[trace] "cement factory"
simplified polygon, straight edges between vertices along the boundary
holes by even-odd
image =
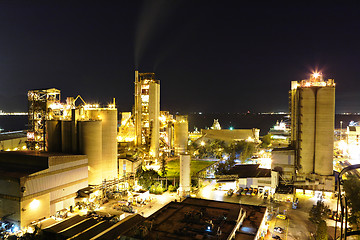
[[[209,233],[214,230],[219,239],[232,239],[245,233],[241,229],[256,222],[256,230],[250,234],[253,239],[263,239],[269,228],[267,221],[269,210],[265,207],[234,204],[194,198],[185,198],[193,195],[191,164],[194,155],[190,154],[188,147],[191,143],[199,144],[200,148],[216,140],[229,145],[233,142],[247,142],[259,146],[262,141],[258,129],[221,129],[219,121],[215,120],[212,128],[189,134],[188,119],[186,115],[171,115],[169,111],[160,111],[160,81],[155,77],[155,73],[141,73],[135,70],[134,95],[134,104],[132,112],[118,112],[115,100],[105,106],[86,102],[81,96],[69,97],[63,102],[61,98],[61,91],[55,88],[28,91],[28,118],[29,128],[26,134],[26,142],[22,134],[22,145],[11,151],[0,151],[1,178],[0,183],[0,216],[16,223],[19,228],[26,229],[30,225],[52,216],[57,216],[64,211],[73,211],[82,195],[87,195],[84,205],[89,206],[95,202],[105,204],[107,190],[118,193],[135,189],[138,185],[134,175],[138,168],[159,170],[161,158],[179,158],[179,184],[173,200],[186,199],[181,202],[174,201],[169,205],[162,204],[159,211],[172,212],[171,208],[177,209],[190,216],[189,209],[199,209],[197,215],[209,206],[220,209],[224,206],[234,209],[233,213],[227,212],[233,222],[223,220],[232,230],[225,233],[220,226],[214,227],[215,221],[209,219],[204,222]],[[244,189],[252,189],[250,195],[258,194],[265,204],[268,195],[279,201],[295,201],[295,195],[311,191],[313,195],[317,192],[333,195],[335,191],[335,178],[333,165],[335,102],[335,84],[333,78],[325,81],[321,74],[315,73],[308,80],[291,81],[291,89],[289,93],[290,103],[291,132],[288,146],[280,148],[273,148],[265,166],[260,160],[246,164],[238,164],[231,166],[227,173],[220,176],[213,173],[220,163],[227,162],[228,156],[221,157],[197,174],[195,180],[205,186],[211,186],[213,181],[230,195],[235,191],[241,195]],[[137,236],[133,227],[146,225],[147,219],[138,214],[129,218],[133,226],[124,229],[124,219],[108,228],[117,229],[116,236]],[[176,238],[182,230],[193,237],[190,228],[167,232],[158,225],[148,232],[148,236],[160,236]],[[112,231],[102,229],[93,239],[115,239],[115,234],[108,238],[104,237]],[[149,219],[154,222],[160,221],[161,215],[156,211]],[[63,234],[69,239],[87,232],[83,230],[75,235],[66,235],[63,231],[51,234]],[[163,176],[158,181],[171,182],[175,185],[175,179],[168,179]],[[257,214],[256,220],[249,221],[247,213]],[[141,201],[143,205],[149,198],[147,194]],[[132,193],[138,200],[142,193]],[[180,223],[173,220],[173,227]],[[78,239],[91,239],[88,236]],[[78,222],[85,221],[82,217]]]

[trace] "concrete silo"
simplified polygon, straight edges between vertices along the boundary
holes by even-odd
[[[99,113],[100,118],[102,123],[102,173],[103,179],[108,179],[106,180],[117,178],[117,138],[116,140],[117,134],[117,109],[113,108],[112,109],[101,109]]]
[[[191,170],[190,172],[191,166],[191,159],[189,154],[180,154],[180,183],[179,190],[178,194],[181,196],[185,196],[190,194],[191,184]]]
[[[46,134],[47,142],[46,140],[47,146],[47,151],[50,152],[61,152],[62,150],[61,145],[61,121],[57,120],[47,120],[46,123]]]
[[[317,95],[316,110],[316,125],[315,164],[315,173],[322,175],[333,175],[333,155],[334,133],[335,111],[335,87],[324,87],[318,89]]]
[[[177,115],[176,118],[176,120],[174,124],[174,142],[175,154],[179,154],[186,153],[187,149],[188,141],[188,120],[186,115]]]
[[[291,92],[291,126],[291,144],[295,151],[296,164],[299,171],[298,177],[302,176],[304,180],[309,179],[310,174],[318,176],[333,176],[333,150],[334,132],[335,110],[335,85],[334,80],[330,79],[326,81],[323,80],[321,74],[316,73],[311,76],[310,79],[297,82],[292,82]]]
[[[161,85],[156,82],[150,82],[149,85],[149,108],[150,140],[150,155],[153,157],[157,158],[159,155],[159,148],[160,128],[160,124],[159,120],[160,114],[160,86]]]
[[[300,172],[308,174],[313,173],[314,169],[314,156],[315,132],[315,92],[313,88],[304,88],[300,90],[300,99],[301,97],[300,105],[301,113],[299,117],[301,122],[300,127],[299,136],[301,140],[299,144],[300,148],[299,147],[300,166],[301,164]]]
[[[73,153],[74,151],[73,144],[76,144],[73,142],[74,130],[74,123],[73,121],[65,120],[67,121],[63,120],[61,122],[61,144],[62,152],[65,153]]]
[[[89,170],[88,177],[88,181],[89,185],[94,185],[101,184],[103,179],[102,172],[102,122],[98,120],[88,120],[86,121],[79,121],[78,124],[79,148],[80,152],[87,155],[88,159]]]

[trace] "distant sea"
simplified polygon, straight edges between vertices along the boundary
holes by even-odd
[[[277,121],[283,120],[288,121],[287,114],[263,114],[251,113],[247,114],[243,113],[201,113],[203,114],[195,113],[188,114],[189,126],[189,131],[193,131],[195,127],[199,130],[202,129],[209,128],[213,125],[214,119],[218,119],[222,129],[228,129],[232,127],[235,129],[260,128],[260,135],[266,135],[271,127],[275,125]],[[27,128],[28,120],[27,116],[16,116],[0,115],[0,128],[4,129],[4,131],[9,131],[26,130]],[[350,121],[356,121],[360,122],[360,115],[354,115],[350,114],[348,115],[336,114],[335,121],[335,128],[340,128],[340,121],[343,121],[342,128],[343,126],[344,130]]]

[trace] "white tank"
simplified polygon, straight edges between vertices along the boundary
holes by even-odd
[[[179,154],[186,153],[187,149],[188,139],[188,121],[187,116],[183,115],[177,115],[176,117],[176,121],[174,124],[174,142],[175,154]]]
[[[180,178],[179,195],[182,196],[187,195],[190,193],[191,183],[191,174],[190,170],[191,164],[191,159],[189,154],[180,154]]]
[[[315,144],[315,88],[302,88],[300,94],[300,123],[302,124],[300,127],[300,131],[299,135],[301,140],[299,153],[301,169],[300,170],[304,174],[313,173],[314,170]]]
[[[101,184],[103,179],[102,174],[102,125],[101,121],[89,120],[91,121],[79,121],[78,124],[79,148],[81,154],[86,154],[88,158],[89,172],[88,177],[88,181],[89,185],[94,185]]]
[[[333,153],[334,133],[335,111],[335,87],[324,87],[318,89],[317,95],[316,110],[316,123],[315,164],[315,173],[322,175],[333,175]]]
[[[99,113],[102,124],[102,177],[108,180],[113,179],[118,177],[117,164],[117,109],[102,109]]]

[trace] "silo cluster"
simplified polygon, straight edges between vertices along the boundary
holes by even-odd
[[[90,185],[94,185],[101,184],[104,179],[110,180],[117,177],[117,142],[116,138],[117,130],[117,108],[92,108],[90,109],[76,109],[72,111],[71,120],[48,120],[46,124],[47,130],[47,147],[49,152],[58,152],[80,154],[86,154],[88,158],[89,170],[89,177],[88,181]]]
[[[316,174],[326,176],[333,175],[333,144],[334,132],[335,110],[335,84],[333,80],[323,81],[321,76],[309,78],[311,80],[304,80],[299,82],[295,81],[292,82],[291,98],[292,144],[296,150],[297,165],[300,173],[307,174]]]

